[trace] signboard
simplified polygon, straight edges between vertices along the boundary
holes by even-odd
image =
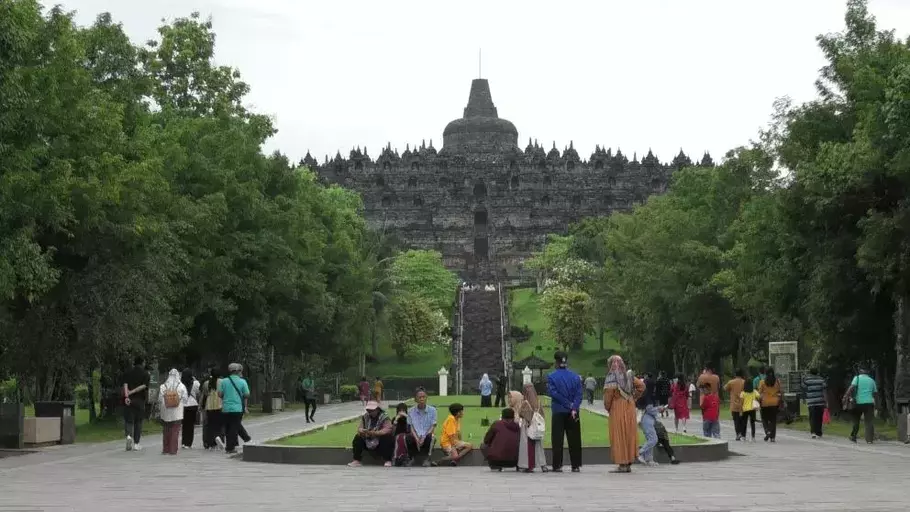
[[[795,341],[788,341],[784,342],[769,342],[769,365],[774,368],[776,374],[780,380],[783,394],[795,393],[799,391],[799,386],[792,389],[789,374],[799,372],[798,359],[798,343]]]

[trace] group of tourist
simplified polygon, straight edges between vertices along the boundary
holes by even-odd
[[[233,362],[228,368],[228,375],[221,379],[218,371],[213,368],[208,379],[201,385],[190,368],[181,372],[176,369],[170,370],[166,379],[159,387],[157,396],[158,418],[162,424],[162,453],[172,455],[178,453],[178,443],[185,449],[192,449],[194,442],[197,419],[201,410],[203,427],[203,445],[205,449],[219,448],[230,454],[235,452],[241,438],[246,442],[252,440],[241,422],[247,408],[250,391],[247,381],[242,377],[243,366]],[[145,369],[144,360],[140,357],[135,359],[133,368],[124,375],[122,391],[123,395],[126,443],[126,451],[142,451],[141,440],[144,421],[146,417],[150,383],[150,373]]]
[[[380,403],[383,401],[384,385],[380,377],[376,377],[372,387],[366,376],[363,376],[358,385],[358,391],[360,400],[365,407],[370,400]]]
[[[556,369],[547,376],[547,392],[550,397],[552,465],[547,464],[543,441],[548,426],[535,387],[529,383],[524,385],[522,391],[512,391],[506,394],[507,407],[502,410],[500,418],[489,426],[480,448],[490,467],[497,472],[509,467],[524,472],[563,472],[563,449],[567,441],[571,472],[579,472],[582,465],[581,406],[584,390],[590,389],[590,382],[568,369],[567,355],[562,351],[555,354]],[[609,361],[610,369],[603,387],[604,406],[610,417],[609,426],[611,453],[619,473],[629,473],[635,460],[654,466],[654,448],[660,446],[666,451],[672,463],[677,463],[666,429],[658,419],[668,405],[659,402],[656,384],[648,390],[644,381],[627,370],[621,356],[612,356]],[[365,453],[373,453],[386,467],[411,465],[434,466],[438,464],[430,459],[436,442],[434,434],[437,424],[437,410],[427,403],[427,392],[421,388],[415,393],[416,406],[410,408],[404,403],[398,404],[394,416],[389,416],[377,400],[368,401],[352,442],[353,460],[348,466],[360,467]],[[457,403],[449,406],[449,415],[442,426],[439,444],[445,455],[439,462],[456,467],[475,447],[462,437],[461,424],[465,408]],[[482,403],[487,404],[492,392],[492,382],[486,374],[480,385]],[[642,429],[647,442],[639,449],[638,444],[638,426]],[[642,421],[636,419],[636,404],[642,407]]]

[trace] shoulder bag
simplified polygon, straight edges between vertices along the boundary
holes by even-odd
[[[858,374],[856,377],[856,384],[853,388],[853,393],[847,392],[843,398],[842,403],[843,409],[846,411],[851,411],[855,409],[857,404],[858,396],[858,392],[861,381]]]
[[[530,423],[527,430],[527,437],[533,440],[539,440],[543,439],[546,429],[546,423],[544,417],[539,411],[535,411],[532,416]]]
[[[242,408],[243,408],[243,400],[244,396],[242,392],[239,389],[233,379],[230,376],[226,378],[228,379],[236,391],[240,399]],[[244,412],[246,411],[241,411]]]

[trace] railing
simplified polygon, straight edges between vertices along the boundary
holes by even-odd
[[[503,369],[502,367],[503,375],[508,376],[510,373],[511,361],[511,345],[508,341],[505,335],[505,327],[506,321],[502,287],[501,282],[497,282],[497,289],[499,301],[501,337],[501,353]]]
[[[453,328],[453,349],[455,373],[454,378],[455,395],[462,395],[463,373],[463,328],[464,324],[463,317],[464,293],[463,287],[459,285],[456,309],[455,313],[456,317]]]

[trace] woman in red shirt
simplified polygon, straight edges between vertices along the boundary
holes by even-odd
[[[676,383],[671,386],[671,394],[670,407],[674,412],[674,423],[676,431],[679,431],[680,421],[682,424],[684,433],[686,432],[687,422],[690,416],[690,411],[689,407],[690,395],[688,388],[689,385],[684,374],[680,373],[677,377]]]

